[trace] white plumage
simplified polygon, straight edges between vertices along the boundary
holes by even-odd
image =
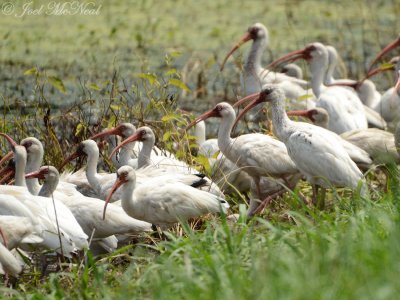
[[[205,214],[225,211],[229,206],[226,201],[210,193],[196,189],[181,183],[174,183],[166,182],[159,178],[155,178],[146,182],[146,183],[136,187],[136,172],[131,166],[123,166],[117,172],[118,177],[106,202],[107,203],[112,194],[119,186],[122,194],[121,200],[123,208],[127,214],[134,218],[142,220],[166,228],[180,221],[184,221],[188,219],[200,216]]]

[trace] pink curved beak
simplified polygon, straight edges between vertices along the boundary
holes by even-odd
[[[201,121],[205,120],[212,117],[220,117],[220,115],[216,108],[214,108],[206,112],[199,116],[187,126],[185,130],[188,130],[195,125]]]
[[[224,59],[222,64],[220,68],[220,71],[223,71],[224,66],[229,57],[243,44],[248,41],[251,40],[251,34],[247,32],[240,40],[228,53]]]
[[[140,141],[141,135],[142,134],[138,131],[132,135],[131,136],[127,138],[121,143],[116,147],[113,150],[109,156],[109,159],[111,159],[114,154],[122,147],[129,143],[136,141]]]
[[[309,115],[309,110],[296,110],[294,111],[288,111],[287,114],[289,116],[294,116],[307,117],[308,119]]]
[[[374,76],[379,73],[390,70],[394,70],[395,66],[393,65],[387,65],[385,66],[381,66],[372,70],[368,72],[364,79],[361,81],[365,81],[364,80]]]
[[[41,170],[36,171],[26,174],[25,177],[27,179],[36,178],[41,179],[45,179],[45,175],[48,174],[48,169],[43,169]]]
[[[245,112],[246,113],[252,108],[260,103],[264,102],[265,98],[264,96],[263,98],[263,92],[258,92],[260,93],[255,93],[248,96],[244,98],[237,101],[237,105],[239,105],[245,102],[250,101],[250,102],[240,113],[237,117],[234,123],[233,128],[235,128],[240,119],[244,116]]]
[[[60,170],[62,170],[65,165],[71,161],[82,155],[84,154],[82,154],[77,151],[73,153],[68,157],[64,160],[59,169]]]
[[[4,133],[0,133],[0,136],[2,136],[6,138],[6,139],[12,147],[14,147],[18,145],[10,136]]]
[[[112,187],[111,190],[106,199],[103,211],[103,220],[105,220],[106,210],[107,206],[110,201],[112,197],[112,196],[117,189],[122,185],[127,182],[126,178],[123,176],[118,176],[116,181]]]
[[[306,59],[309,57],[308,54],[308,48],[304,48],[304,49],[291,52],[275,60],[266,67],[266,69],[270,69],[279,65],[292,62],[301,58]]]
[[[392,42],[390,43],[379,52],[374,59],[370,64],[368,70],[368,74],[371,70],[373,65],[383,56],[387,53],[391,51],[393,49],[399,46],[400,46],[400,36]]]
[[[121,127],[119,126],[112,128],[109,129],[94,135],[88,139],[93,139],[93,140],[105,137],[111,135],[117,135],[121,136]]]

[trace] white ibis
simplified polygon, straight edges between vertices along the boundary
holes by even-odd
[[[221,102],[212,109],[197,117],[193,122],[188,125],[187,129],[201,121],[213,117],[222,118],[218,132],[218,145],[222,153],[229,159],[234,162],[254,180],[257,191],[258,199],[262,199],[261,196],[260,181],[261,177],[265,177],[284,178],[292,174],[299,173],[293,161],[291,160],[283,143],[267,135],[257,133],[241,135],[234,139],[230,138],[236,115],[232,106],[226,102]],[[251,201],[249,211],[249,213],[254,210],[255,201]]]
[[[194,175],[198,174],[198,171],[192,168],[186,163],[177,159],[163,156],[151,156],[151,149],[153,148],[155,141],[155,136],[153,131],[148,126],[144,126],[137,129],[136,133],[126,139],[118,146],[114,149],[111,155],[120,148],[135,141],[139,141],[143,143],[143,147],[139,153],[138,160],[138,166],[139,170],[148,167],[153,167],[158,169],[162,169],[175,176],[179,176]],[[203,178],[205,185],[199,188],[207,190],[216,195],[223,198],[225,196],[214,182],[210,179],[204,176]]]
[[[35,222],[37,221],[30,217],[17,216],[13,215],[0,215],[0,226],[2,233],[0,236],[0,241],[10,250],[20,246],[22,244],[35,244],[43,242],[41,227]]]
[[[342,146],[330,137],[330,134],[325,134],[327,131],[311,124],[291,121],[288,117],[285,111],[285,97],[283,92],[279,87],[271,86],[266,86],[261,93],[255,94],[247,97],[239,101],[239,104],[251,99],[254,99],[242,112],[237,120],[246,112],[251,108],[263,102],[270,102],[272,107],[272,121],[276,135],[286,146],[289,156],[293,160],[300,171],[313,186],[313,200],[316,201],[317,197],[317,187],[320,186],[325,189],[333,186],[342,186],[349,187],[355,191],[361,183],[361,194],[366,196],[367,188],[363,179],[363,175],[356,165]]]
[[[357,144],[353,143],[345,138],[347,132],[340,135],[330,131],[325,130],[320,134],[324,134],[341,145],[349,155],[352,160],[356,163],[358,167],[364,170],[369,169],[372,165],[372,159],[373,157],[369,151]],[[287,116],[298,116],[305,117],[311,120],[313,124],[323,128],[327,128],[329,120],[328,112],[324,109],[319,107],[310,110],[292,111],[287,112]],[[368,129],[359,129],[348,132],[360,131],[360,132],[364,131],[369,132]],[[378,131],[382,130],[377,129]]]
[[[376,56],[370,64],[368,70],[368,72],[369,74],[372,69],[373,65],[382,57],[387,53],[396,48],[400,46],[400,36],[395,39],[395,40],[391,42],[382,49]]]
[[[79,249],[83,249],[88,247],[87,236],[83,231],[71,212],[64,204],[56,199],[51,199],[43,197],[31,195],[26,187],[25,176],[25,170],[27,158],[25,147],[19,145],[8,136],[6,134],[0,133],[0,135],[4,136],[11,145],[14,153],[15,165],[15,186],[0,186],[0,194],[15,197],[28,206],[30,210],[35,211],[35,214],[43,216],[49,226],[53,225],[53,231],[50,231],[53,235],[58,233],[57,227],[62,231],[64,235],[69,237],[73,244]],[[48,224],[48,220],[53,224]],[[22,187],[20,190],[17,186]]]
[[[399,120],[400,112],[400,57],[395,57],[390,60],[390,62],[395,68],[396,83],[393,87],[389,89],[382,95],[380,103],[375,106],[375,110],[378,111],[387,122],[395,122]],[[367,76],[370,77],[378,73],[388,70],[393,69],[392,65],[387,67],[380,67],[369,72]]]
[[[218,139],[206,139],[205,121],[201,121],[195,125],[195,133],[196,141],[199,147],[199,154],[204,156],[207,158],[212,171],[212,177],[223,191],[227,193],[244,192],[250,191],[252,180],[250,176],[239,168],[236,164],[231,161],[221,153],[218,147]],[[218,154],[215,158],[216,152]]]
[[[86,175],[88,181],[96,193],[96,197],[105,200],[116,178],[116,173],[97,173],[97,166],[99,158],[99,150],[95,141],[91,140],[85,140],[79,144],[75,152],[70,155],[64,162],[63,165],[72,160],[80,156],[87,156]],[[178,181],[190,185],[197,186],[204,183],[203,179],[196,175],[192,175],[172,174],[168,173],[166,169],[150,167],[147,167],[137,170],[137,180],[139,185],[145,182],[150,178],[157,177],[162,177],[170,182]],[[120,193],[119,191],[113,195],[112,201],[116,201],[120,199]],[[119,146],[124,146],[122,142]]]
[[[256,23],[249,27],[245,35],[241,39],[229,52],[226,56],[222,64],[221,68],[221,72],[228,58],[245,42],[252,40],[253,42],[244,66],[244,73],[242,79],[245,96],[260,91],[263,85],[267,83],[271,83],[278,84],[284,91],[287,98],[291,100],[296,100],[302,96],[314,96],[308,91],[303,89],[302,87],[307,85],[306,81],[289,76],[283,73],[274,72],[266,69],[261,66],[261,57],[269,41],[268,32],[267,28],[262,23]],[[292,103],[296,105],[305,105],[309,108],[314,107],[314,100],[308,99],[305,101],[297,101]]]
[[[138,143],[132,142],[124,145],[121,149],[117,157],[117,153],[110,156],[115,166],[118,168],[124,165],[130,165],[135,168],[138,168],[137,165],[138,164],[137,159],[142,147],[140,147]],[[115,135],[122,137],[123,140],[132,135],[136,132],[136,128],[133,124],[129,123],[122,123],[117,126],[104,131],[95,135],[90,138],[94,140],[108,136]],[[165,150],[161,150],[154,145],[150,151],[150,156],[152,159],[157,156],[169,157],[170,158],[175,158],[173,154]],[[113,142],[113,148],[118,147]]]
[[[276,65],[285,61],[293,61],[300,58],[306,59],[309,63],[311,71],[311,83],[313,92],[317,99],[316,106],[321,107],[327,110],[330,116],[328,129],[339,134],[346,131],[359,128],[367,128],[367,121],[362,103],[355,93],[346,88],[338,86],[331,86],[327,87],[323,83],[324,78],[328,64],[328,52],[322,43],[312,43],[305,47],[304,49],[292,52],[272,62],[270,66]]]
[[[39,178],[45,180],[39,194],[44,197],[50,197],[52,196],[61,201],[69,208],[86,234],[95,238],[105,238],[112,235],[119,234],[138,234],[151,230],[151,224],[129,217],[120,206],[113,204],[109,205],[107,213],[107,219],[103,220],[102,214],[104,205],[104,202],[98,199],[82,196],[70,196],[64,195],[56,191],[56,189],[59,179],[59,174],[56,168],[52,166],[42,166],[39,170],[26,175],[26,177],[33,178]]]
[[[0,244],[0,274],[10,274],[15,277],[19,275],[22,271],[22,267],[20,263],[8,249],[1,242]]]
[[[297,65],[293,63],[289,63],[291,64],[286,64],[286,65],[282,67],[282,73],[283,73],[291,77],[293,77],[299,79],[303,79],[303,72],[301,68]]]
[[[343,133],[339,136],[333,133],[338,142],[341,143],[352,159],[359,167],[365,168],[371,166],[371,158],[375,164],[385,164],[400,161],[395,146],[395,139],[393,134],[389,132],[375,128],[368,128],[366,129],[357,129]],[[309,118],[315,125],[326,128],[329,117],[328,113],[323,109],[319,108],[306,111],[293,111],[287,112],[287,116],[301,116]]]
[[[229,207],[228,203],[224,200],[212,194],[189,186],[178,182],[173,183],[164,181],[161,177],[150,180],[140,186],[136,186],[136,172],[131,166],[123,166],[117,170],[117,178],[106,200],[104,208],[104,218],[106,211],[107,205],[111,198],[113,193],[120,187],[121,193],[121,201],[122,207],[129,216],[157,225],[165,229],[180,221],[184,221],[210,213],[226,212]]]

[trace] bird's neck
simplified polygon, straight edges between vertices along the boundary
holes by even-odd
[[[50,179],[46,180],[45,181],[40,190],[38,194],[40,196],[46,197],[50,197],[54,192],[56,189],[58,184],[58,180],[48,180]]]
[[[97,166],[99,157],[99,153],[97,150],[97,153],[92,153],[88,155],[87,159],[86,176],[88,181],[91,186],[95,191],[99,191],[101,188],[101,186],[98,173],[97,172]]]
[[[285,104],[284,99],[276,99],[271,102],[272,115],[272,119],[273,129],[275,134],[278,138],[280,140],[284,142],[286,141],[289,135],[289,131],[290,123],[292,122],[288,117],[285,110]]]
[[[135,142],[134,142],[126,144],[122,147],[120,152],[119,153],[119,159],[120,165],[127,165],[130,159],[132,159],[131,155],[132,155],[134,147],[135,147]]]
[[[200,146],[205,142],[206,138],[205,125],[204,121],[202,121],[197,124],[196,123],[194,134],[196,138],[196,142],[198,146]]]
[[[38,170],[40,167],[42,163],[43,158],[43,154],[41,153],[37,154],[31,153],[30,152],[27,158],[27,164],[25,169],[25,173],[30,173]],[[26,179],[26,184],[29,191],[32,195],[38,195],[39,192],[41,188],[41,184],[40,186],[39,181],[37,178]]]
[[[154,141],[149,140],[145,140],[144,142],[143,140],[143,146],[140,152],[139,151],[138,162],[138,168],[146,167],[151,165],[151,161],[150,156],[151,158],[151,152],[154,145]]]
[[[233,139],[232,141],[231,134],[232,128],[235,121],[235,116],[233,113],[222,118],[220,126],[218,132],[218,146],[222,153],[226,155],[232,145]]]
[[[324,84],[330,85],[328,84],[333,84],[335,81],[333,74],[335,70],[337,63],[335,62],[330,62],[327,68],[324,78]]]
[[[313,62],[310,63],[311,75],[311,81],[312,89],[314,94],[317,98],[319,97],[324,86],[323,83],[327,65],[327,63]]]
[[[136,184],[136,180],[134,181],[125,183],[124,185],[120,187],[121,191],[121,204],[122,208],[126,211],[129,216],[130,214],[131,213],[128,213],[134,210],[135,203],[134,205],[135,200],[134,195],[134,191]]]
[[[250,49],[244,68],[245,68],[245,72],[251,72],[257,74],[261,71],[261,63],[262,55],[266,47],[266,39],[264,38],[259,38],[261,39],[254,40]]]
[[[17,159],[15,165],[15,185],[18,186],[26,186],[25,173],[25,171],[26,161]]]

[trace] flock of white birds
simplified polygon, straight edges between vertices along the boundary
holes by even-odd
[[[262,55],[268,43],[268,31],[264,25],[256,22],[224,58],[221,70],[232,53],[247,41],[253,41],[244,66],[242,85],[245,96],[233,105],[223,102],[196,118],[186,129],[194,126],[200,155],[207,157],[213,171],[213,181],[170,153],[155,146],[155,135],[150,127],[135,128],[131,123],[123,123],[81,142],[65,161],[64,165],[80,156],[86,157],[87,163],[85,168],[74,173],[65,171],[60,175],[56,168],[42,165],[44,150],[42,143],[34,137],[28,137],[17,143],[8,135],[1,133],[11,146],[12,152],[2,158],[0,165],[13,157],[13,163],[0,170],[0,272],[16,276],[22,272],[24,265],[20,255],[29,256],[33,249],[43,249],[68,258],[89,247],[94,253],[114,252],[120,242],[132,236],[155,230],[156,225],[163,231],[177,223],[211,213],[227,213],[229,206],[224,195],[228,193],[250,193],[249,217],[258,213],[275,197],[294,189],[299,180],[307,180],[313,187],[312,204],[305,196],[299,195],[309,205],[323,205],[325,188],[347,187],[364,197],[368,197],[368,185],[362,173],[372,167],[400,161],[399,153],[400,130],[394,129],[400,115],[400,57],[392,58],[389,63],[372,70],[375,63],[388,52],[400,45],[400,37],[383,49],[372,62],[365,78],[361,80],[335,79],[333,75],[338,59],[335,47],[314,43],[277,59],[265,68],[261,66]],[[245,134],[232,138],[232,130],[241,117],[253,107],[262,105],[271,110],[274,136],[258,133]],[[107,139],[114,148],[109,157],[119,171],[115,173],[98,172],[99,150],[97,139]],[[381,95],[370,78],[377,73],[394,69],[397,81],[392,88]],[[301,59],[308,61],[310,69],[310,82],[303,79],[301,69],[292,64],[286,65],[285,74],[271,71],[273,67]],[[204,119],[221,118],[217,139],[206,139]],[[307,117],[312,123],[292,121],[288,116]],[[249,103],[237,117],[234,109],[244,103]],[[121,137],[122,142],[116,145],[114,135]],[[387,131],[388,126],[395,134]]]

